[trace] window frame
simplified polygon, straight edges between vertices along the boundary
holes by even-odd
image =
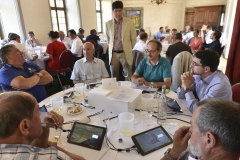
[[[66,32],[65,34],[67,34],[68,30],[67,20],[66,9],[66,5],[65,0],[61,0],[63,1],[63,8],[61,7],[57,7],[56,2],[56,0],[54,0],[55,7],[52,7],[50,4],[50,0],[49,0],[50,12],[51,18],[52,28],[53,30],[53,26],[52,17],[51,11],[54,10],[56,14],[57,25],[58,29],[57,31],[60,31],[59,21],[57,11],[64,11],[65,18]]]
[[[100,13],[101,27],[101,32],[97,32],[99,33],[103,33],[103,29],[102,18],[102,5],[101,0],[95,0],[95,4],[96,16],[97,29],[98,31],[98,24],[97,17],[97,13]],[[100,10],[97,10],[96,7],[96,3],[97,5],[96,1],[99,1],[100,6]]]

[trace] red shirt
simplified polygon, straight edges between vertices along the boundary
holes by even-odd
[[[47,64],[48,68],[53,69],[60,69],[59,60],[59,58],[61,54],[64,50],[67,50],[64,44],[63,43],[56,40],[52,42],[47,45],[46,53],[50,54],[51,56],[52,54],[52,58],[47,61]]]

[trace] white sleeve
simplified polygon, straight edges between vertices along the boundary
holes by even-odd
[[[76,64],[78,64],[77,61],[74,65],[72,73],[70,79],[73,80],[79,80],[79,72],[81,71],[78,71],[78,67],[80,67]]]
[[[24,45],[22,45],[22,53],[24,54],[25,58],[29,59],[27,60],[32,60],[34,58],[32,56],[28,51]]]
[[[76,54],[76,41],[73,41],[71,49],[72,54]]]

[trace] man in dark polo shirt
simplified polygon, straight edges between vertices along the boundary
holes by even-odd
[[[169,47],[166,53],[166,57],[170,60],[171,66],[172,64],[174,59],[176,55],[183,51],[186,51],[191,53],[192,54],[191,48],[187,45],[182,42],[182,35],[181,33],[177,33],[175,36],[176,42],[175,44],[169,46]]]
[[[33,95],[37,100],[39,102],[43,100],[47,97],[45,89],[43,85],[47,84],[53,81],[53,79],[51,75],[47,72],[35,64],[30,62],[25,62],[24,59],[23,53],[18,50],[14,45],[7,45],[3,47],[2,46],[0,53],[0,58],[4,65],[3,66],[0,70],[0,85],[4,91],[10,91],[19,90],[27,92]]]

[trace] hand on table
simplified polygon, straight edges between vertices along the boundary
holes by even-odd
[[[194,80],[193,73],[191,72],[185,72],[185,74],[184,72],[182,76],[181,74],[182,86],[186,91],[187,88],[191,88],[189,87],[194,83],[195,79]]]
[[[170,154],[172,157],[177,159],[180,155],[181,153],[187,149],[188,145],[188,140],[189,140],[191,136],[191,132],[190,134],[189,129],[191,127],[184,126],[182,127],[181,127],[174,133],[173,140],[173,146],[170,152]]]
[[[144,84],[145,83],[145,79],[142,77],[138,78],[137,79],[137,84],[140,86]]]
[[[54,127],[56,128],[62,128],[62,123],[63,125],[64,120],[63,116],[60,115],[53,111],[49,111],[51,112],[46,112],[46,113],[42,119],[41,120],[43,124],[43,126],[48,127],[56,126]]]

